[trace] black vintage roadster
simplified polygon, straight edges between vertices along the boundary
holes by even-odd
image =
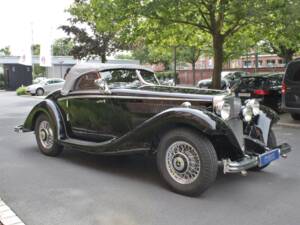
[[[254,100],[248,100],[247,104],[242,107],[240,99],[227,92],[214,90],[180,87],[170,87],[160,85],[153,72],[149,69],[141,66],[129,65],[87,64],[80,64],[73,67],[67,76],[64,86],[61,90],[52,93],[33,108],[23,125],[16,127],[15,130],[25,132],[34,131],[39,148],[42,153],[49,156],[56,156],[60,154],[65,146],[90,153],[97,154],[129,154],[143,152],[151,153],[156,155],[158,168],[163,178],[174,191],[187,195],[198,195],[208,188],[215,180],[218,169],[218,164],[222,163],[224,173],[238,173],[246,174],[248,169],[261,170],[291,150],[288,144],[277,145],[272,127],[278,120],[278,115],[268,108],[261,106]]]

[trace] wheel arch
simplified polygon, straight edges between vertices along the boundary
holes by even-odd
[[[34,107],[28,115],[24,123],[24,131],[34,131],[35,125],[37,119],[41,114],[45,114],[53,123],[57,132],[57,137],[59,140],[66,137],[65,127],[64,125],[64,121],[59,108],[58,107],[55,103],[55,102],[49,99],[46,99],[41,102],[34,106]]]
[[[130,133],[131,138],[146,140],[152,146],[152,150],[155,152],[161,137],[166,133],[173,129],[185,127],[192,130],[208,138],[215,148],[219,159],[228,158],[235,159],[241,157],[241,150],[234,134],[229,126],[220,118],[211,112],[203,110],[187,108],[172,108],[158,114],[144,122]],[[226,145],[226,149],[221,147]]]

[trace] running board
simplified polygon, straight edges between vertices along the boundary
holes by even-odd
[[[139,153],[143,152],[147,152],[151,150],[151,148],[142,148],[124,149],[122,150],[114,149],[113,142],[117,139],[112,139],[108,141],[102,142],[101,143],[88,141],[80,140],[72,138],[67,138],[69,139],[60,140],[60,144],[74,148],[81,151],[90,153],[94,154],[111,155],[123,155]]]
[[[68,138],[66,139],[60,140],[60,143],[63,145],[68,145],[82,147],[96,148],[105,146],[111,143],[115,139],[113,139],[106,141],[102,142],[98,142],[86,141],[72,138]]]

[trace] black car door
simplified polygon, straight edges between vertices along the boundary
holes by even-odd
[[[300,61],[295,61],[291,63],[290,63],[287,69],[284,79],[285,90],[286,92],[284,96],[285,104],[287,107],[296,108],[300,108]]]
[[[91,141],[101,142],[116,138],[111,125],[114,124],[114,116],[111,102],[107,95],[100,92],[94,81],[99,78],[99,73],[95,72],[91,72],[83,75],[76,81],[74,89],[68,96],[63,98],[59,100],[59,104],[65,113],[65,116],[67,121],[68,135],[74,138]]]

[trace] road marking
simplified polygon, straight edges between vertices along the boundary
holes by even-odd
[[[7,225],[25,225],[21,220],[0,198],[0,224]]]

